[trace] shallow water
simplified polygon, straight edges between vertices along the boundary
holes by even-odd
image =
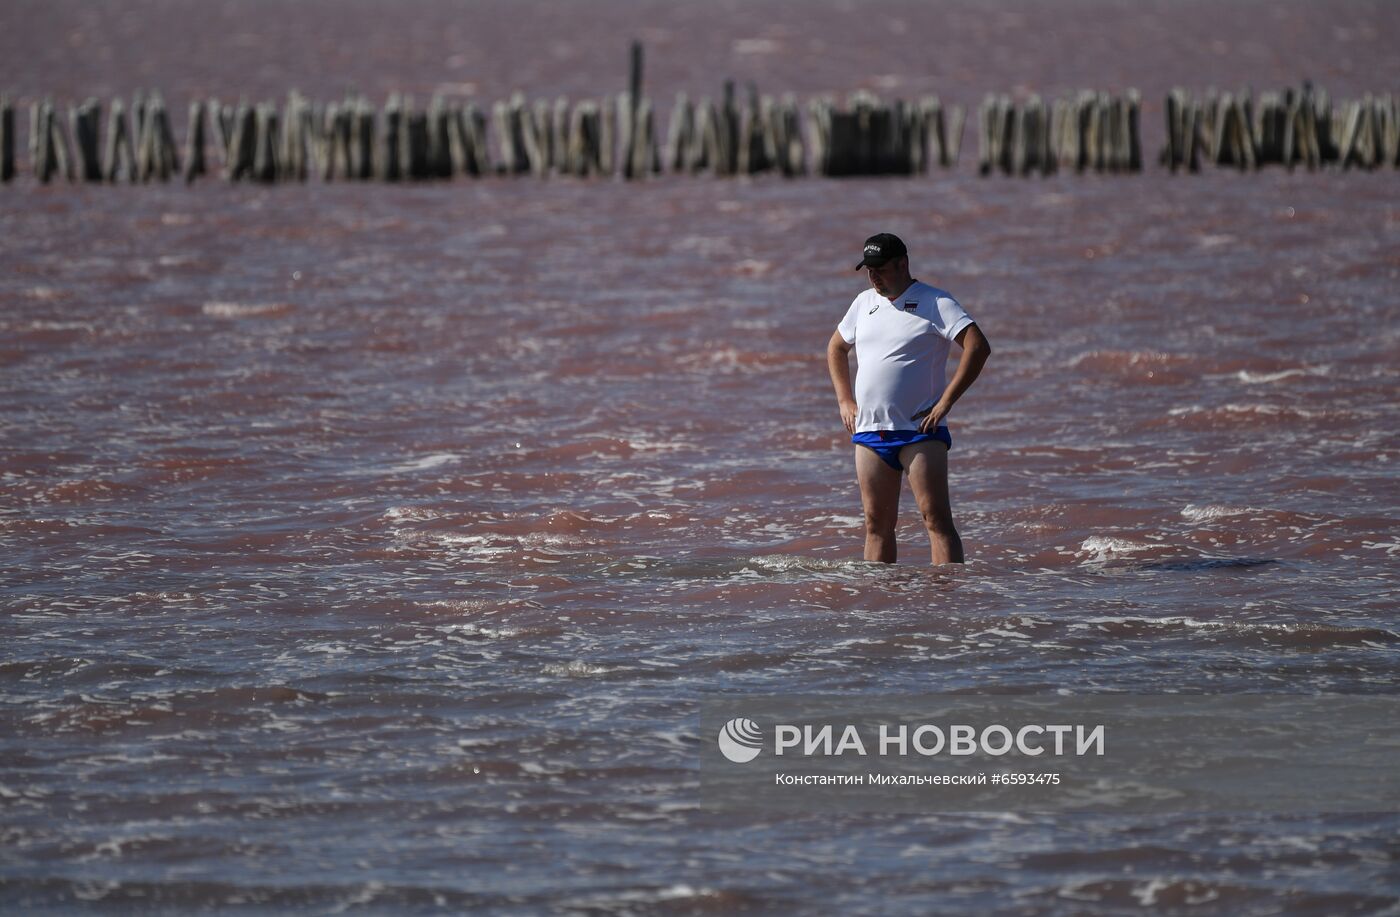
[[[1154,818],[985,815],[738,817],[698,806],[698,706],[715,695],[928,693],[944,691],[1389,694],[1397,689],[1397,512],[1400,220],[1395,173],[979,180],[965,169],[916,181],[486,181],[429,187],[4,188],[0,256],[0,638],[0,901],[11,907],[457,909],[604,913],[855,912],[1338,914],[1387,912],[1399,896],[1397,815]],[[934,573],[906,490],[898,566],[861,563],[859,501],[821,350],[862,281],[850,269],[862,238],[883,229],[909,241],[915,275],[955,293],[995,347],[985,375],[953,412],[952,495],[970,564]]]

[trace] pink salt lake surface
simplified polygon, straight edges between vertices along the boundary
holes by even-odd
[[[21,909],[648,913],[1391,914],[1400,891],[1398,816],[1054,817],[1015,814],[769,817],[711,813],[698,804],[699,707],[707,698],[784,693],[856,698],[941,691],[1393,694],[1397,689],[1400,174],[1168,175],[1155,168],[1161,93],[1172,85],[1271,88],[1313,79],[1343,98],[1400,88],[1396,4],[946,3],[585,4],[258,2],[10,2],[0,14],[0,88],[27,102],[162,89],[177,118],[192,96],[452,92],[490,102],[518,87],[540,97],[617,91],[629,37],[648,43],[648,87],[665,111],[673,93],[716,94],[725,76],[801,95],[860,88],[974,104],[983,93],[1140,88],[1149,166],[1141,176],[979,180],[971,131],[958,169],[912,180],[488,180],[429,186],[38,188],[27,174],[0,195],[0,908]],[[820,352],[862,279],[851,271],[861,238],[885,229],[909,240],[916,275],[956,293],[996,348],[984,377],[953,413],[952,492],[971,563],[956,573],[931,573],[907,493],[899,566],[860,563],[859,499]]]

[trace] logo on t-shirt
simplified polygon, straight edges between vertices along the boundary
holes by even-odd
[[[867,314],[873,314],[879,307],[880,304],[877,300],[869,309]]]
[[[918,301],[907,301],[902,304],[902,309],[907,312],[912,312],[917,310],[918,305]]]

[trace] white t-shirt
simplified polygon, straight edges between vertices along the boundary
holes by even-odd
[[[937,402],[946,387],[946,363],[951,343],[973,320],[949,293],[916,280],[904,293],[892,301],[870,288],[856,297],[837,329],[843,339],[855,348],[858,365],[853,389],[858,408],[855,431],[916,430],[920,424],[912,416]]]

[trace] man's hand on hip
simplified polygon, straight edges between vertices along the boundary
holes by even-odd
[[[840,413],[843,424],[848,433],[853,434],[858,410],[858,406],[856,402],[852,400],[844,400],[840,402]]]
[[[919,429],[920,433],[928,433],[935,430],[950,411],[951,405],[941,400],[932,406],[920,425]]]

